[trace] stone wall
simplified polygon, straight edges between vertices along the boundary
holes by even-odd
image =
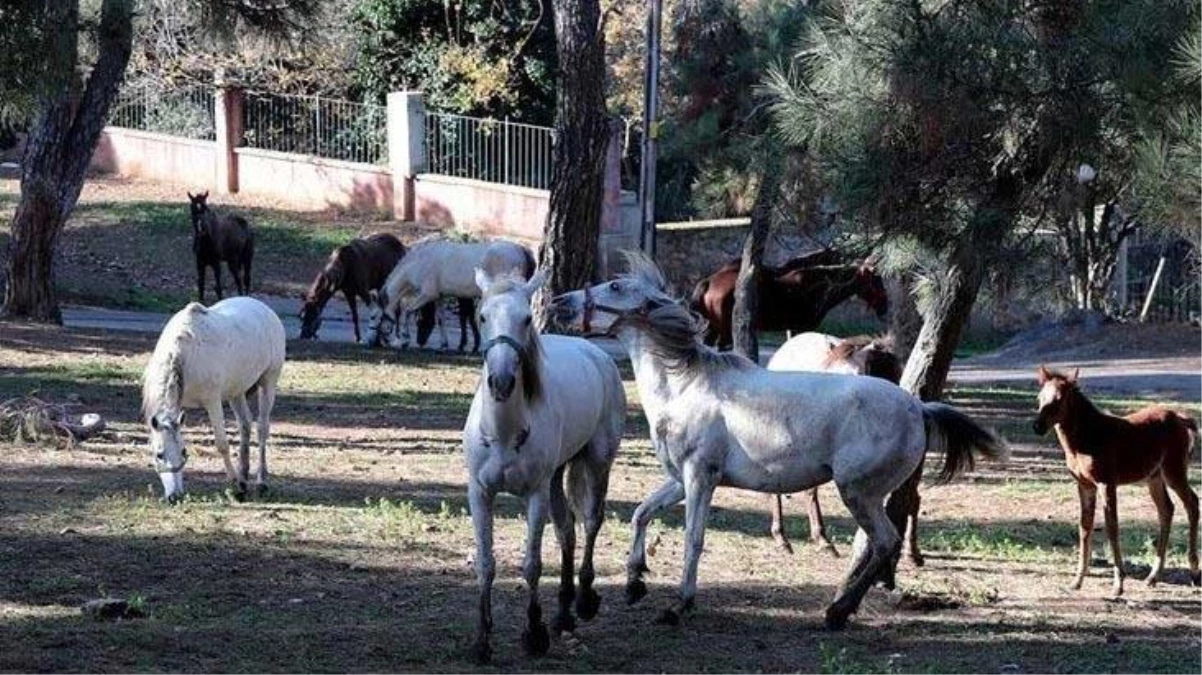
[[[748,219],[730,219],[732,220],[662,223],[657,226],[657,258],[670,283],[676,287],[678,293],[688,295],[696,283],[706,277],[731,260],[741,256],[743,244],[749,230]],[[799,236],[777,233],[772,233],[765,250],[765,263],[775,265],[815,248],[812,242]]]

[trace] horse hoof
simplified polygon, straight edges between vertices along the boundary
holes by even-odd
[[[783,552],[787,554],[792,555],[794,552],[790,542],[782,538],[778,538],[776,541],[777,547]]]
[[[626,589],[626,601],[628,605],[634,605],[647,595],[648,590],[646,584],[640,579],[636,579],[628,582]]]
[[[915,567],[923,567],[925,563],[925,560],[923,556],[919,554],[908,554],[907,558],[911,565]]]
[[[592,619],[597,615],[601,601],[599,594],[593,588],[582,588],[576,600],[576,614],[583,620],[587,621]]]
[[[833,608],[828,608],[826,612],[824,624],[827,629],[833,631],[843,630],[847,626],[848,620],[848,615],[844,612],[839,611]]]
[[[235,502],[241,503],[246,500],[247,494],[246,486],[243,482],[236,485],[232,485],[227,489],[227,493],[230,499]]]
[[[487,640],[477,640],[471,649],[471,657],[474,662],[481,665],[486,665],[491,663],[491,646]]]
[[[552,629],[557,635],[561,635],[565,633],[573,633],[576,629],[576,623],[574,618],[570,612],[564,611],[556,616],[552,623]]]
[[[836,559],[841,557],[833,543],[828,541],[818,543],[818,547],[820,551],[827,554]]]
[[[671,626],[678,626],[680,623],[680,615],[674,610],[669,608],[662,611],[656,619],[656,624]]]
[[[1198,586],[1202,586],[1202,571],[1197,572],[1191,572],[1191,584],[1196,587]]]
[[[255,493],[256,497],[263,497],[268,495],[270,491],[268,485],[265,483],[256,483],[255,486]]]
[[[549,634],[545,625],[541,623],[537,623],[530,626],[523,631],[522,638],[523,647],[527,654],[533,656],[540,656],[544,655],[549,651],[550,643],[550,639]]]

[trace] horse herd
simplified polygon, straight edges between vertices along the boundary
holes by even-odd
[[[320,326],[321,307],[337,290],[346,293],[357,325],[355,298],[372,303],[368,342],[391,342],[407,316],[447,295],[477,303],[483,365],[463,431],[468,499],[476,545],[474,561],[479,590],[474,657],[486,662],[491,655],[494,497],[504,491],[525,501],[527,534],[522,570],[529,594],[522,645],[532,656],[546,653],[551,643],[539,600],[543,533],[548,518],[554,525],[561,554],[560,585],[551,629],[562,634],[599,612],[593,556],[604,515],[609,479],[624,431],[626,396],[615,361],[588,338],[602,335],[617,339],[631,360],[638,392],[665,480],[634,510],[625,599],[632,604],[646,595],[646,528],[658,511],[685,502],[684,570],[677,599],[658,618],[675,625],[695,606],[698,565],[713,493],[720,485],[765,493],[775,501],[773,530],[781,544],[779,494],[809,491],[812,536],[833,550],[825,536],[815,489],[831,482],[858,527],[848,568],[824,614],[827,627],[841,629],[874,583],[891,584],[906,534],[908,556],[921,565],[916,533],[917,487],[927,452],[942,453],[941,482],[973,467],[974,456],[1003,460],[1007,449],[996,435],[950,405],[921,401],[896,386],[901,366],[885,342],[870,340],[843,341],[810,332],[791,339],[765,367],[702,343],[703,327],[690,307],[673,296],[658,266],[640,254],[626,254],[628,271],[609,281],[554,297],[548,310],[555,325],[584,337],[543,334],[535,327],[531,298],[545,280],[526,248],[506,242],[471,244],[432,238],[405,249],[387,235],[373,235],[337,249],[307,295],[303,334],[312,338]],[[250,397],[258,396],[258,466],[253,487],[265,490],[270,416],[285,355],[285,330],[277,315],[257,300],[238,296],[208,307],[192,302],[167,322],[144,374],[142,408],[152,456],[169,502],[181,497],[187,453],[181,432],[184,409],[205,409],[237,497],[249,490]],[[1157,406],[1124,418],[1102,413],[1081,394],[1076,376],[1040,368],[1036,433],[1055,428],[1081,496],[1079,587],[1089,565],[1095,494],[1103,486],[1107,534],[1115,560],[1115,594],[1123,592],[1115,485],[1146,481],[1159,515],[1158,559],[1146,581],[1154,584],[1163,567],[1173,508],[1166,489],[1176,491],[1188,513],[1191,580],[1202,583],[1197,552],[1198,501],[1185,476],[1198,430],[1192,418]],[[831,252],[821,252],[818,260],[764,275],[787,290],[806,277],[829,279],[812,315],[829,308],[834,297],[861,294],[874,308],[887,302],[868,265],[838,271]],[[240,430],[239,467],[232,463],[222,415],[224,401],[230,402]],[[693,305],[723,302],[717,274],[694,293]],[[576,520],[583,525],[584,545],[578,573],[575,568]],[[721,344],[724,328],[708,337]]]

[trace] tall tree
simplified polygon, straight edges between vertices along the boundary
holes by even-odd
[[[783,164],[779,153],[768,149],[751,215],[749,231],[744,243],[740,270],[736,281],[735,300],[732,317],[733,346],[735,351],[754,362],[759,363],[758,340],[756,330],[759,302],[758,291],[760,278],[763,272],[763,256],[771,226],[774,207],[779,197]]]
[[[1129,99],[1103,96],[1117,87],[1135,96],[1151,93],[1133,85],[1128,68],[1148,61],[1167,40],[1190,24],[1191,8],[1187,2],[1124,2],[1031,4],[1006,2],[944,3],[893,3],[846,0],[812,23],[797,67],[773,69],[766,86],[777,98],[773,111],[777,129],[790,141],[804,144],[822,163],[828,185],[854,228],[914,238],[940,259],[929,285],[934,295],[924,304],[923,325],[906,367],[902,385],[927,400],[940,397],[955,349],[993,259],[1018,243],[1043,222],[1060,179],[1076,171],[1101,126],[1102,101],[1125,105]]]
[[[54,287],[54,254],[62,228],[78,200],[87,168],[131,57],[136,3],[132,0],[102,0],[98,20],[82,14],[87,5],[71,0],[20,0],[0,10],[0,45],[10,46],[23,56],[0,65],[0,83],[13,86],[5,94],[29,109],[4,107],[0,112],[9,117],[27,115],[33,120],[21,166],[21,196],[12,223],[4,302],[5,315],[57,323],[61,318]],[[296,18],[311,15],[317,0],[297,0],[282,4],[249,0],[232,4],[221,0],[194,0],[210,27],[229,30],[242,26],[278,34],[297,28]],[[81,43],[95,52],[95,59],[81,60]],[[31,62],[30,54],[45,56]]]
[[[611,127],[605,105],[604,33],[598,0],[554,0],[553,5],[557,43],[558,63],[553,166],[549,213],[539,254],[539,264],[548,274],[548,283],[535,302],[538,307],[545,307],[546,298],[592,283],[596,276],[605,163]]]

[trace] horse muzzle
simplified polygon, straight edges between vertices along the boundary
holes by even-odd
[[[158,474],[164,489],[164,500],[170,504],[175,504],[181,499],[184,493],[183,473],[182,469],[175,471],[160,471]]]
[[[1036,418],[1032,424],[1032,429],[1035,434],[1042,436],[1046,434],[1048,430],[1048,424],[1041,418]]]
[[[487,379],[487,382],[490,393],[496,402],[505,402],[511,397],[516,386],[516,378],[512,373],[492,374],[490,373]]]

